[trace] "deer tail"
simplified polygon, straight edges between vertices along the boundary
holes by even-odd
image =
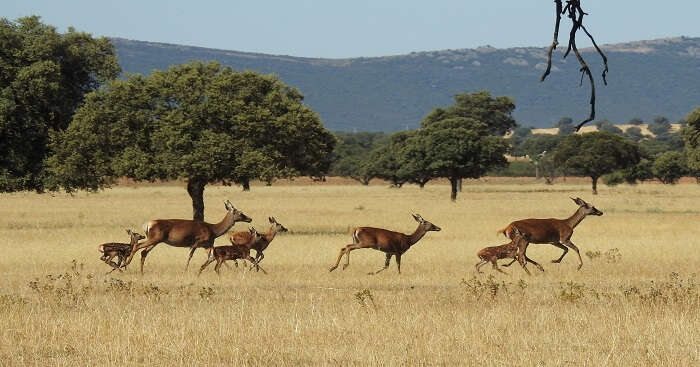
[[[151,225],[151,221],[144,223],[143,227],[144,233],[145,231],[145,235],[147,238],[149,234],[149,230]]]
[[[349,233],[353,238],[353,242],[357,243],[361,242],[359,240],[358,233],[359,235],[359,227],[350,227],[348,231],[348,235]]]
[[[98,246],[98,251],[102,253],[104,253],[104,244]]]

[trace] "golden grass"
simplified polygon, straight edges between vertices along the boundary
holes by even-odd
[[[251,217],[257,230],[267,230],[267,216],[273,215],[292,232],[277,237],[267,251],[263,265],[270,275],[223,267],[221,278],[210,268],[198,278],[195,272],[205,260],[204,251],[195,253],[189,272],[183,272],[188,251],[161,244],[150,254],[143,277],[138,272],[138,256],[126,272],[107,275],[108,266],[99,261],[98,243],[127,240],[126,227],[142,232],[142,223],[155,218],[188,218],[192,214],[185,188],[178,186],[122,186],[96,194],[59,195],[3,194],[0,198],[0,275],[0,365],[278,365],[627,365],[698,365],[700,361],[700,300],[695,276],[698,266],[700,186],[692,184],[669,186],[653,184],[601,188],[599,196],[591,196],[589,185],[575,181],[549,186],[533,182],[468,182],[456,203],[450,203],[448,185],[391,189],[382,186],[334,185],[253,187],[251,193],[228,187],[208,187],[205,193],[207,221],[217,221],[224,215],[223,200],[227,198]],[[560,265],[548,263],[561,252],[550,245],[531,245],[527,255],[544,264],[545,274],[530,266],[531,278],[515,266],[504,276],[484,266],[485,274],[475,276],[474,267],[478,248],[506,242],[495,232],[516,218],[569,216],[576,208],[569,196],[581,196],[605,212],[604,216],[584,219],[571,239],[580,247],[585,266],[576,272],[577,255],[571,250]],[[403,256],[401,276],[394,266],[374,277],[365,274],[382,266],[384,255],[374,250],[353,251],[348,269],[327,272],[342,246],[350,243],[349,226],[370,225],[408,232],[416,228],[410,212],[415,211],[444,230],[430,233]],[[223,236],[216,244],[228,244]]]

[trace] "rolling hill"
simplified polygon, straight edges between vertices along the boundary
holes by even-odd
[[[451,105],[454,94],[485,89],[496,95],[507,95],[514,98],[517,106],[514,115],[521,126],[550,127],[562,116],[571,116],[575,121],[587,118],[589,89],[587,83],[579,86],[578,64],[573,54],[562,60],[561,45],[553,58],[553,72],[544,84],[538,82],[547,55],[544,47],[498,49],[487,46],[474,49],[443,50],[384,57],[336,59],[308,58],[241,52],[112,38],[124,72],[148,74],[155,69],[160,69],[194,60],[214,60],[238,70],[248,69],[278,75],[286,84],[296,87],[304,94],[306,103],[319,113],[325,125],[331,130],[392,131],[417,127],[424,116],[435,107]],[[583,54],[596,76],[597,97],[597,118],[622,123],[633,117],[640,117],[649,122],[653,116],[662,115],[674,121],[683,117],[700,102],[700,38],[679,37],[602,46],[609,60],[608,86],[604,86],[600,77],[600,58],[590,49]]]

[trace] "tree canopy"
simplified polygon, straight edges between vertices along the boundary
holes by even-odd
[[[579,135],[570,135],[559,144],[554,152],[553,160],[557,166],[592,178],[592,186],[593,194],[597,194],[597,181],[601,176],[636,165],[641,160],[641,152],[637,144],[618,135],[607,132],[592,132]]]
[[[29,16],[12,21],[0,18],[0,192],[31,190],[43,191],[44,187],[44,160],[50,152],[48,146],[50,132],[64,130],[71,121],[74,112],[83,101],[85,94],[98,88],[101,84],[118,76],[121,71],[114,48],[107,38],[94,38],[86,33],[78,32],[71,28],[64,34],[59,34],[54,27],[43,24],[38,16]]]
[[[512,116],[515,105],[513,99],[506,96],[492,97],[489,91],[481,91],[479,92],[458,94],[454,96],[455,104],[446,108],[437,108],[427,115],[422,122],[422,127],[427,127],[436,122],[454,118],[467,118],[482,122],[485,126],[485,131],[491,135],[502,136],[515,127],[516,123]]]
[[[285,85],[276,77],[247,71],[240,73],[216,63],[194,62],[154,73],[147,77],[132,75],[125,80],[114,80],[100,90],[90,93],[67,129],[52,136],[51,147],[55,154],[48,159],[53,188],[62,187],[69,191],[80,189],[96,190],[109,185],[118,177],[127,177],[139,181],[186,179],[188,192],[192,198],[194,219],[204,219],[203,193],[205,185],[217,182],[246,184],[253,179],[267,180],[298,175],[322,176],[329,168],[335,139],[323,126],[318,116],[302,103],[303,96],[296,90]]]

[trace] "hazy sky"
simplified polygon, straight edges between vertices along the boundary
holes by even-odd
[[[106,1],[96,0],[22,0],[5,0],[0,10],[0,16],[11,19],[33,14],[40,15],[44,22],[55,26],[62,32],[70,26],[97,36],[120,37],[137,40],[171,43],[252,52],[310,57],[343,57],[380,56],[441,49],[471,48],[488,44],[495,47],[532,46],[546,46],[552,39],[554,4],[552,0],[370,0],[262,0],[196,1],[174,0],[165,1],[135,0]],[[645,1],[631,0],[583,0],[583,7],[590,15],[584,19],[599,44],[677,36],[700,37],[697,16],[700,12],[700,0]],[[560,40],[567,36],[568,23],[564,23]],[[587,42],[581,40],[578,45],[587,46]]]

